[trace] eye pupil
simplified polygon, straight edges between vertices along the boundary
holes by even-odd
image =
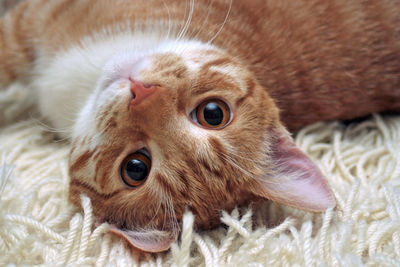
[[[216,126],[220,125],[223,122],[224,118],[224,113],[220,106],[216,103],[215,102],[211,102],[206,105],[205,106],[203,112],[204,119],[209,125]]]
[[[144,183],[149,174],[151,166],[151,159],[144,154],[140,152],[136,152],[127,156],[123,162],[121,168],[121,176],[125,184],[131,187],[136,187]]]
[[[142,161],[138,159],[133,159],[129,161],[126,166],[126,172],[129,177],[133,180],[136,181],[140,181],[144,180],[147,176],[148,172],[148,168],[146,164]]]
[[[229,124],[231,116],[230,111],[228,104],[223,101],[219,99],[208,99],[199,104],[197,107],[190,115],[193,121],[207,129],[221,129],[228,124]]]

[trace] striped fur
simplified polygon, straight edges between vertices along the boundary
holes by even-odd
[[[244,154],[253,154],[252,159],[256,162],[265,161],[267,154],[251,152],[264,138],[263,134],[278,118],[277,110],[260,85],[254,81],[250,73],[238,68],[228,76],[211,67],[235,66],[238,62],[222,53],[206,57],[201,50],[198,59],[206,63],[192,71],[184,58],[170,54],[156,55],[154,61],[158,62],[152,68],[141,73],[140,80],[154,84],[161,84],[160,94],[153,101],[139,106],[129,114],[120,109],[125,106],[123,96],[110,104],[106,112],[99,111],[97,128],[101,129],[104,142],[99,144],[92,151],[87,147],[94,142],[86,138],[75,145],[71,155],[71,201],[78,203],[79,193],[85,192],[92,198],[97,216],[102,220],[131,227],[167,229],[176,226],[174,220],[179,221],[185,208],[193,210],[197,216],[197,222],[200,227],[207,228],[217,225],[221,203],[228,209],[255,199],[245,187],[245,183],[251,184],[254,179],[250,177],[238,179],[243,174],[234,166],[227,167],[227,163],[244,161],[235,156],[224,146],[229,145]],[[188,119],[187,111],[192,109],[197,100],[215,95],[235,103],[247,95],[248,91],[256,91],[253,96],[248,96],[245,102],[235,106],[235,114],[242,114],[234,118],[236,124],[223,131],[212,132],[200,128]],[[144,185],[134,190],[128,188],[120,181],[118,168],[125,156],[139,148],[141,144],[146,144],[152,154],[153,163],[150,177]],[[251,110],[263,108],[267,103],[270,107],[269,115],[265,114],[256,125]],[[252,161],[240,163],[240,168],[257,171]],[[247,137],[238,135],[239,129],[247,129],[247,133],[255,139],[246,141]],[[232,141],[224,140],[229,135]],[[224,60],[215,60],[217,56]],[[157,108],[151,108],[156,102]],[[196,53],[192,51],[191,58]],[[137,203],[147,203],[142,206]]]
[[[294,1],[254,0],[250,1],[228,0],[147,0],[135,1],[113,0],[28,0],[20,4],[0,20],[0,85],[6,85],[18,79],[29,82],[36,91],[39,109],[56,128],[65,131],[62,135],[71,138],[70,169],[70,200],[79,205],[79,194],[86,193],[92,200],[95,215],[99,221],[106,221],[122,229],[156,229],[176,231],[186,208],[195,212],[197,227],[208,228],[218,225],[220,212],[270,196],[286,204],[298,206],[289,194],[259,192],[268,183],[273,187],[274,164],[288,162],[281,159],[273,159],[278,147],[287,153],[301,157],[306,157],[293,148],[284,126],[292,130],[320,120],[349,119],[376,112],[400,111],[400,0],[314,0]],[[221,130],[206,130],[193,123],[189,114],[200,101],[214,96],[228,102],[233,110],[233,121]],[[145,183],[137,188],[127,188],[120,178],[120,164],[126,156],[143,147],[149,148],[152,159],[151,173]],[[134,73],[135,78],[158,87],[154,100],[131,109],[129,83],[125,76],[126,71]],[[333,203],[333,198],[324,181],[323,186],[329,203]],[[311,210],[321,210],[315,207],[306,206]]]
[[[206,41],[210,40],[244,62],[260,82],[278,102],[283,122],[292,130],[312,122],[330,119],[348,119],[376,112],[399,109],[399,94],[391,89],[399,87],[399,22],[399,0],[384,0],[355,1],[337,0],[324,1],[318,0],[293,2],[289,1],[234,1],[222,0],[215,1],[205,0],[191,2],[176,0],[163,1],[153,0],[149,1],[69,0],[33,0],[22,3],[0,22],[0,84],[8,83],[18,77],[28,75],[39,54],[53,54],[62,49],[79,43],[84,37],[107,28],[111,32],[130,31],[135,24],[164,22],[166,32]],[[361,103],[355,111],[350,105],[356,101]],[[293,98],[299,100],[299,91],[304,97],[293,106]]]

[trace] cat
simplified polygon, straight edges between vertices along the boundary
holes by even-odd
[[[30,87],[39,111],[71,144],[69,159],[70,186],[69,200],[79,206],[82,192],[91,198],[94,214],[98,223],[108,222],[112,232],[126,239],[134,247],[142,251],[155,252],[167,250],[177,238],[183,213],[189,209],[195,216],[195,225],[200,229],[208,229],[219,225],[220,211],[267,199],[309,211],[319,212],[335,205],[335,198],[320,170],[294,143],[288,132],[321,120],[348,119],[364,116],[373,112],[400,112],[400,1],[328,0],[275,1],[265,0],[198,0],[194,1],[168,0],[125,1],[118,0],[30,0],[19,4],[0,21],[0,89],[18,80]]]

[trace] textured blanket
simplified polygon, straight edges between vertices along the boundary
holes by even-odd
[[[154,255],[142,254],[132,250],[119,238],[108,233],[108,225],[94,226],[90,200],[86,196],[81,197],[83,212],[68,203],[68,168],[67,163],[68,143],[55,138],[51,128],[42,123],[29,108],[31,100],[29,89],[18,83],[6,88],[0,88],[0,266],[42,265],[49,266],[202,266],[400,266],[400,117],[383,117],[376,115],[367,120],[345,126],[338,122],[321,123],[304,128],[295,137],[296,142],[320,167],[333,189],[338,205],[322,214],[313,214],[267,202],[252,209],[235,210],[230,213],[221,213],[223,226],[213,231],[199,232],[193,230],[193,214],[187,213],[184,218],[182,235],[168,252]],[[16,0],[7,0],[0,3],[0,16],[2,12],[2,4],[9,5]]]

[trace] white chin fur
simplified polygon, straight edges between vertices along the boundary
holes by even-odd
[[[50,122],[54,128],[58,130],[61,137],[67,138],[85,133],[93,133],[94,129],[90,122],[94,120],[93,115],[94,101],[97,97],[89,97],[97,93],[95,89],[102,86],[101,81],[111,80],[129,75],[129,71],[134,74],[144,68],[150,63],[144,59],[153,53],[173,52],[180,54],[188,49],[211,48],[211,46],[197,41],[174,40],[165,38],[165,31],[152,29],[151,31],[139,31],[134,33],[114,34],[103,32],[81,41],[80,45],[73,46],[67,50],[58,52],[56,56],[39,53],[39,58],[35,65],[33,87],[37,92],[39,109],[44,118]],[[195,69],[199,67],[188,61],[188,68]],[[132,62],[140,62],[139,66],[134,66]],[[73,129],[80,131],[73,133]]]

